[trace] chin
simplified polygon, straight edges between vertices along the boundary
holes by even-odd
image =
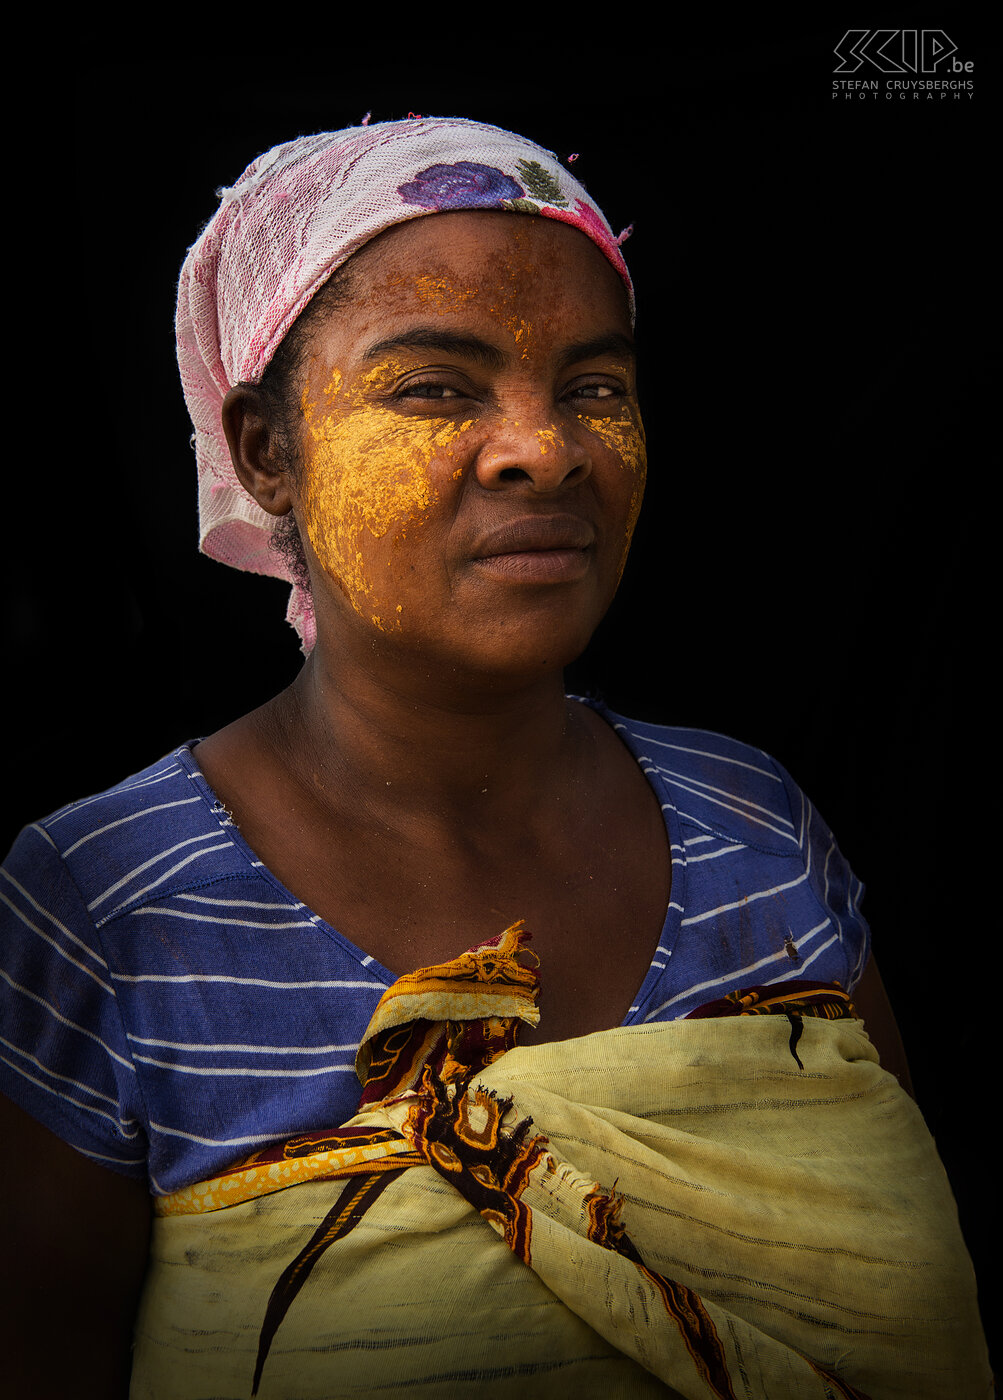
[[[500,629],[491,635],[483,633],[479,636],[476,657],[469,652],[464,659],[471,669],[496,678],[535,680],[550,674],[559,674],[585,652],[600,618],[588,618],[575,627],[574,620],[564,616],[556,626],[551,620],[544,626],[530,628],[525,626]]]

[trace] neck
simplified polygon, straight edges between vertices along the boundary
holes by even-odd
[[[482,680],[459,687],[451,675],[449,689],[429,675],[416,687],[413,672],[404,687],[382,673],[329,664],[315,652],[291,687],[261,713],[268,740],[280,753],[287,770],[325,806],[350,802],[355,813],[394,827],[418,817],[437,826],[453,826],[474,820],[480,826],[523,820],[532,825],[542,794],[558,794],[579,779],[595,744],[589,717],[565,697],[561,672],[519,681]]]

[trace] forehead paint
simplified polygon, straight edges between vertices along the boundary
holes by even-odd
[[[470,424],[403,416],[383,404],[367,402],[367,394],[401,372],[399,366],[385,364],[364,375],[357,390],[344,392],[341,375],[336,371],[316,401],[308,383],[301,402],[307,431],[307,488],[304,493],[305,523],[311,546],[326,572],[338,583],[359,615],[368,616],[381,630],[400,624],[401,607],[378,595],[367,564],[367,539],[380,540],[392,532],[397,540],[404,538],[409,527],[422,523],[437,498],[429,470],[435,456],[452,456],[452,444]],[[389,608],[393,616],[388,619],[375,610]]]
[[[419,300],[424,304],[431,304],[439,314],[443,314],[478,295],[478,288],[474,287],[457,288],[444,277],[420,276],[413,279],[412,285]]]
[[[546,267],[539,267],[529,224],[515,221],[511,227],[509,248],[504,255],[498,255],[494,261],[499,283],[499,299],[502,304],[491,308],[502,326],[512,337],[520,353],[521,361],[529,360],[533,346],[535,329],[532,322],[517,314],[516,307],[528,288],[546,278]]]
[[[520,359],[524,361],[530,359],[531,343],[533,327],[531,322],[514,314],[506,315],[503,309],[496,306],[491,306],[490,311],[503,330],[507,332],[512,338],[520,352]]]
[[[476,285],[457,286],[446,273],[413,276],[392,272],[384,279],[386,287],[413,293],[422,306],[441,315],[446,314],[480,295],[480,288]]]
[[[457,283],[448,268],[416,275],[406,274],[396,270],[389,271],[382,282],[387,290],[410,292],[427,309],[441,316],[461,308],[464,303],[489,295],[493,301],[486,309],[504,331],[511,336],[523,360],[529,359],[534,325],[516,312],[516,307],[528,284],[540,278],[528,232],[524,221],[513,221],[508,248],[503,252],[493,254],[479,271],[477,279],[473,284]]]
[[[442,316],[461,309],[465,304],[480,297],[485,288],[479,285],[456,285],[446,274],[430,274],[408,277],[395,273],[386,278],[386,286],[411,291],[424,308]],[[487,308],[490,315],[512,338],[523,360],[529,359],[532,324],[513,310],[521,290],[518,269],[503,265],[502,270],[506,282],[492,293],[500,304],[492,304]]]

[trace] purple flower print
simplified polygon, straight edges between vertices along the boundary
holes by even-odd
[[[417,173],[413,180],[400,186],[398,191],[404,201],[429,210],[442,211],[475,208],[503,208],[503,201],[522,197],[524,191],[514,180],[499,169],[470,161],[460,161],[452,164],[437,164]]]

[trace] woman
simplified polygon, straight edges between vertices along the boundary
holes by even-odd
[[[10,1026],[4,1085],[34,1172],[22,1194],[43,1214],[61,1202],[57,1256],[37,1257],[37,1218],[25,1215],[26,1298],[40,1277],[59,1279],[68,1358],[104,1395],[123,1385],[154,1196],[158,1216],[136,1342],[133,1395],[455,1393],[470,1387],[537,1393],[731,1395],[741,1375],[752,1395],[950,1394],[986,1383],[970,1276],[932,1144],[891,1074],[905,1069],[858,907],[860,888],[811,804],[767,756],[721,736],[635,725],[565,695],[561,669],[583,649],[618,586],[643,490],[646,457],[634,382],[632,286],[615,237],[587,194],[548,151],[477,123],[419,119],[306,138],[261,156],[230,191],[186,262],[179,291],[178,358],[196,432],[203,550],[229,564],[288,577],[307,660],[294,685],[257,711],[25,832],[6,866]],[[35,1305],[25,1318],[27,1364],[52,1380],[46,1315]],[[948,1328],[941,1307],[945,1288],[960,1301]]]

